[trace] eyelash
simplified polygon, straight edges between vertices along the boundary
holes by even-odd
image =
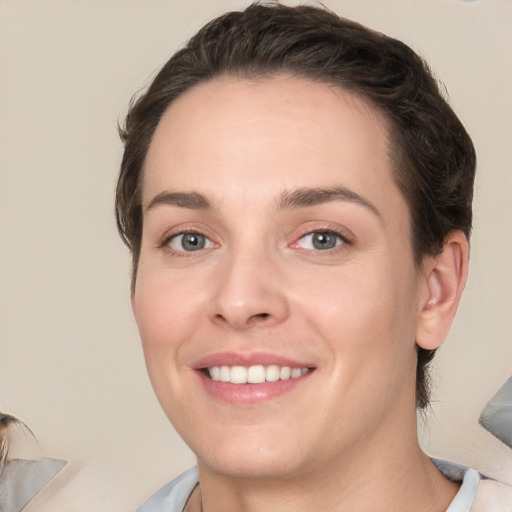
[[[340,229],[329,226],[325,227],[316,227],[313,229],[304,230],[296,240],[296,241],[291,244],[292,247],[296,246],[299,242],[309,235],[319,234],[332,235],[338,238],[341,242],[340,244],[328,249],[323,250],[319,249],[302,249],[308,252],[323,253],[321,252],[331,253],[337,249],[345,246],[349,246],[353,245],[353,239]],[[170,254],[177,256],[189,256],[196,251],[177,250],[170,247],[170,243],[177,237],[190,234],[196,234],[203,237],[212,244],[216,245],[215,242],[212,242],[209,237],[199,230],[194,228],[186,228],[164,237],[162,241],[158,246],[159,249],[163,249]],[[196,252],[202,251],[204,249],[202,248]]]

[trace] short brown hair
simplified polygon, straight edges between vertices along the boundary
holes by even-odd
[[[469,238],[471,228],[473,187],[476,159],[473,144],[462,124],[442,95],[438,84],[425,61],[404,43],[337,16],[328,10],[309,6],[288,7],[280,5],[268,6],[254,4],[242,11],[228,13],[208,23],[164,65],[145,93],[132,102],[124,127],[119,130],[125,147],[116,193],[116,218],[121,237],[131,250],[133,261],[132,288],[135,284],[142,233],[141,185],[145,158],[155,130],[162,116],[172,102],[184,92],[198,84],[222,75],[246,78],[267,76],[284,72],[334,85],[358,94],[385,115],[391,126],[391,147],[395,168],[394,178],[408,205],[411,217],[411,242],[416,263],[421,263],[423,256],[439,254],[450,231],[460,230]],[[436,351],[418,348],[416,391],[417,406],[424,409],[429,402],[428,366]]]

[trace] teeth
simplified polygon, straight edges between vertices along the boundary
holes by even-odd
[[[247,382],[249,383],[256,384],[265,382],[265,370],[264,366],[259,365],[257,366],[251,366],[246,370],[247,374]]]
[[[227,366],[222,366],[221,365],[220,370],[219,380],[223,382],[230,382],[230,368]]]
[[[210,375],[213,380],[220,380],[220,368],[218,367],[214,367],[210,369]]]
[[[282,367],[280,371],[280,379],[283,380],[288,380],[291,376],[291,368],[289,367]]]
[[[280,378],[280,370],[279,366],[275,365],[271,365],[266,368],[265,373],[265,380],[268,382],[274,382],[279,380]]]
[[[291,377],[292,379],[300,377],[302,374],[302,370],[299,368],[293,368],[291,371]]]
[[[230,377],[228,381],[237,384],[242,384],[247,383],[248,376],[247,373],[248,373],[245,367],[239,366],[233,366],[231,369],[230,373]]]
[[[240,366],[214,366],[207,369],[212,380],[237,384],[257,384],[267,382],[275,382],[279,380],[287,380],[291,378],[297,378],[307,374],[310,370],[307,368],[293,368],[285,366],[281,367],[277,365],[271,365],[267,366],[258,365],[248,367]]]

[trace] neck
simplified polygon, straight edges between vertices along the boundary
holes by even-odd
[[[396,436],[396,429],[393,436],[387,438],[380,435],[374,439],[366,437],[348,450],[343,458],[323,466],[321,472],[317,468],[281,478],[244,478],[228,476],[212,471],[204,462],[198,461],[200,484],[189,501],[187,512],[298,512],[316,510],[326,510],[340,512],[353,512],[359,510],[371,510],[375,512],[429,512],[446,510],[458,490],[458,485],[446,479],[420,449],[415,429],[406,429],[405,432],[414,432],[409,436]]]

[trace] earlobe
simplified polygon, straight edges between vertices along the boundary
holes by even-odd
[[[466,236],[461,231],[454,231],[448,238],[441,253],[437,256],[426,260],[424,264],[424,270],[426,274],[426,297],[420,305],[419,318],[416,335],[416,344],[422,348],[429,350],[437,349],[445,339],[454,317],[466,282],[468,262],[468,242]]]

